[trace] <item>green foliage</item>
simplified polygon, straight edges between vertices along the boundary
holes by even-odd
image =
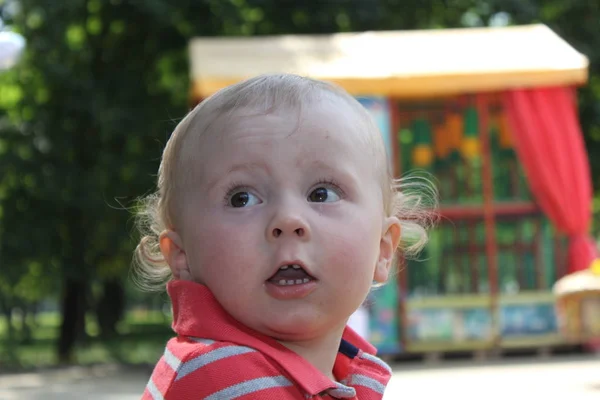
[[[0,304],[6,310],[21,301],[34,302],[51,295],[57,296],[63,279],[81,281],[86,287],[93,281],[126,277],[134,244],[131,229],[131,216],[125,208],[153,186],[158,156],[175,119],[182,117],[187,109],[187,74],[185,60],[186,38],[179,34],[168,18],[168,10],[158,10],[156,6],[168,7],[166,2],[131,3],[72,0],[62,2],[26,0],[19,2],[17,11],[2,17],[27,39],[27,48],[18,67],[0,76],[0,167],[1,247]]]

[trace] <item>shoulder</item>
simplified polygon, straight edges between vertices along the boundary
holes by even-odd
[[[189,398],[212,398],[216,399],[231,398],[266,390],[285,398],[286,392],[297,393],[295,385],[278,366],[262,353],[252,348],[227,342],[196,338],[187,338],[177,337],[168,342],[163,355],[157,364],[148,385],[144,398],[153,399],[159,398],[182,400]],[[155,394],[150,397],[146,397],[146,392]]]

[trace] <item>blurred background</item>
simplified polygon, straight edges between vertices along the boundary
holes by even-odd
[[[480,27],[545,24],[589,60],[589,80],[576,90],[578,110],[594,194],[591,233],[593,240],[599,236],[600,205],[600,2],[591,0],[212,0],[0,0],[0,373],[61,365],[153,365],[170,335],[170,306],[166,294],[141,293],[131,282],[132,254],[138,239],[133,216],[138,198],[153,191],[162,148],[176,124],[206,93],[198,91],[189,63],[202,63],[202,54],[194,56],[189,47],[193,38],[226,37]],[[561,334],[551,286],[567,272],[568,240],[532,195],[515,149],[513,133],[502,123],[504,111],[493,96],[486,105],[491,122],[485,146],[479,147],[482,110],[476,98],[456,94],[416,101],[401,99],[392,103],[375,92],[359,100],[378,117],[385,108],[384,124],[398,175],[417,167],[433,175],[440,190],[443,218],[423,256],[406,264],[395,283],[374,294],[367,307],[369,337],[390,360],[443,358],[457,353],[480,357],[514,351],[535,354],[586,352],[595,348],[589,339],[600,336],[598,302],[587,314],[587,334],[571,340]],[[484,205],[494,201],[509,205],[493,219]],[[452,144],[436,139],[441,125],[460,142]],[[485,186],[493,187],[495,197],[488,199]],[[493,232],[493,243],[486,239]]]

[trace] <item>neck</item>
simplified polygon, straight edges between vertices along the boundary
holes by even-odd
[[[328,336],[302,341],[278,341],[283,345],[296,353],[305,359],[314,366],[326,376],[335,381],[336,379],[333,374],[333,368],[337,355],[343,332],[345,326],[340,327],[327,335]]]

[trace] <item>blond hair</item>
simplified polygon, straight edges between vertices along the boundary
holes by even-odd
[[[384,143],[380,133],[369,113],[358,101],[338,86],[321,81],[289,74],[275,74],[260,76],[226,87],[205,100],[188,113],[176,127],[165,147],[158,173],[157,192],[141,200],[138,216],[138,225],[142,237],[135,251],[135,279],[139,286],[147,290],[160,290],[171,277],[171,271],[159,249],[159,235],[166,229],[173,228],[178,218],[174,204],[177,200],[176,195],[186,188],[186,165],[192,155],[187,153],[184,143],[189,136],[200,137],[210,133],[217,134],[218,130],[212,129],[219,118],[229,117],[243,109],[248,109],[258,115],[266,115],[284,107],[300,113],[303,106],[327,97],[331,97],[341,100],[348,105],[357,116],[360,124],[359,128],[365,132],[363,146],[373,152],[374,165],[380,173],[385,214],[399,217],[402,230],[401,248],[405,256],[414,255],[420,251],[428,239],[427,230],[434,221],[437,194],[434,186],[426,179],[410,177],[399,179],[393,179]]]

